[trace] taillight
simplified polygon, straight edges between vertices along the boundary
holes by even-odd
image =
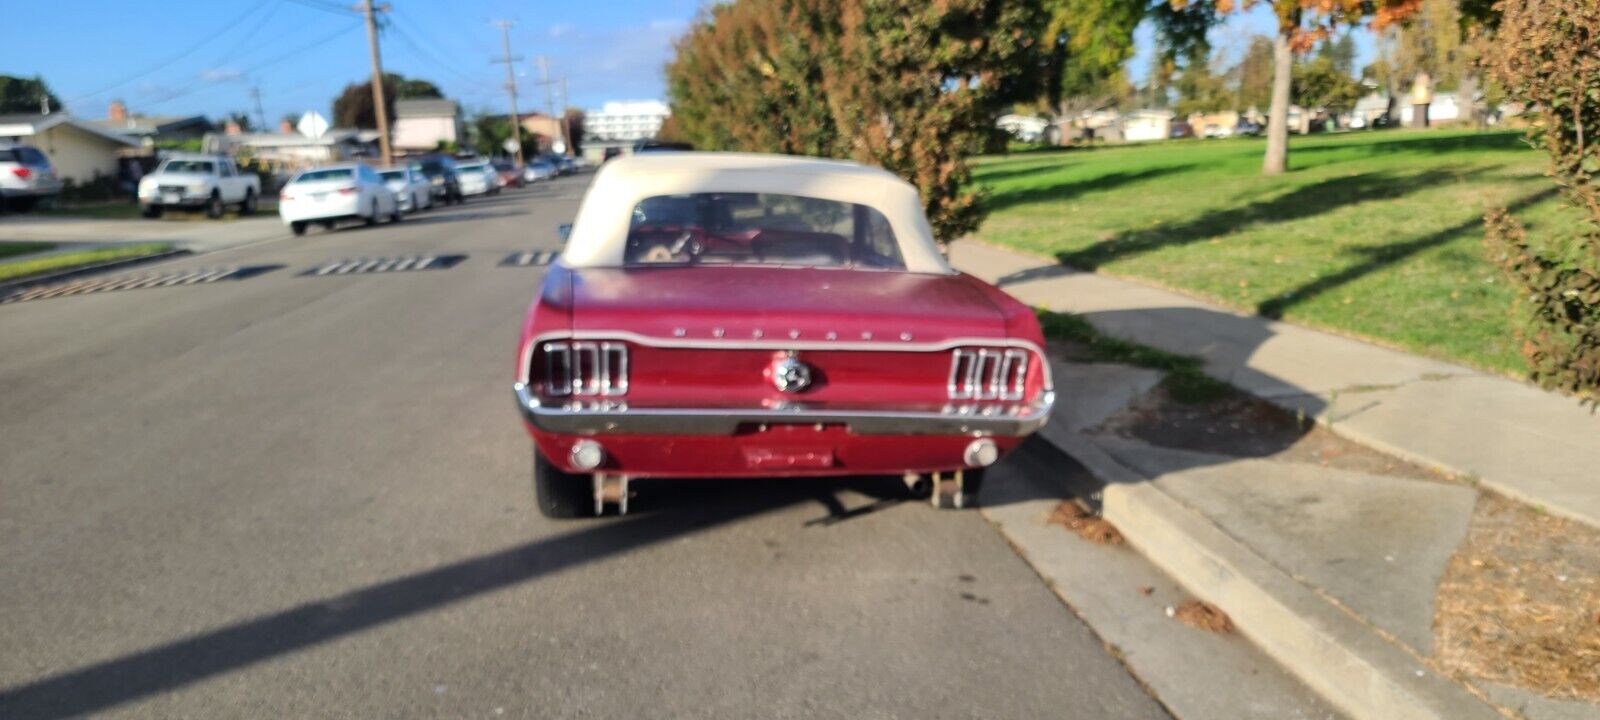
[[[23,179],[27,179],[32,173],[30,169],[26,167],[18,167],[11,170],[16,177]]]
[[[1029,356],[1029,352],[1020,349],[960,348],[952,351],[950,371],[947,387],[949,398],[953,400],[992,400],[1013,401],[1022,400],[1025,393]]]
[[[559,341],[543,343],[538,350],[543,362],[535,358],[534,369],[543,369],[544,394],[551,396],[619,396],[627,393],[629,382],[629,362],[627,346],[621,342]]]
[[[279,202],[291,201],[295,198],[287,192],[282,192],[279,196]]]
[[[338,191],[340,194],[347,195],[355,194],[359,192],[359,188],[351,186],[339,189]]]

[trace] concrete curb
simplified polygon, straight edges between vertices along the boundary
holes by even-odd
[[[91,265],[72,268],[53,273],[0,283],[0,295],[29,287],[123,268],[191,254],[190,250],[179,248],[151,254],[115,260]]]
[[[1212,524],[1208,519],[1156,487],[1150,480],[1119,463],[1084,437],[1048,424],[1039,436],[1084,465],[1103,485],[1098,499],[1104,517],[1117,527],[1133,546],[1198,597],[1225,611],[1242,633],[1288,671],[1355,720],[1429,719],[1434,720],[1497,720],[1507,716],[1460,685],[1434,671],[1395,642],[1271,564]]]

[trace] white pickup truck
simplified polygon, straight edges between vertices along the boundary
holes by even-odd
[[[138,198],[146,217],[157,218],[167,208],[204,209],[208,217],[219,218],[227,205],[238,205],[241,215],[255,213],[260,195],[260,179],[253,172],[241,171],[231,159],[222,156],[204,155],[174,155],[166,158],[154,172],[141,179],[138,188]]]

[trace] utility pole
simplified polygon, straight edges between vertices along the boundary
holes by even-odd
[[[502,29],[503,57],[491,59],[491,63],[503,63],[506,67],[506,88],[509,97],[512,138],[515,142],[514,156],[517,165],[522,166],[524,159],[524,155],[522,147],[520,117],[517,107],[516,98],[516,86],[513,68],[513,63],[520,62],[522,58],[512,56],[509,44],[509,28],[514,24],[510,20],[497,20],[492,23]]]
[[[560,80],[560,127],[562,135],[563,153],[567,155],[575,155],[568,118],[569,108],[568,110],[567,79],[563,76]]]
[[[261,101],[261,94],[259,84],[251,87],[251,96],[254,102],[257,119],[258,132],[269,132],[265,120],[263,108]]]
[[[544,86],[546,111],[553,115],[554,110],[551,83],[548,77],[548,66],[547,57],[540,54],[537,58],[540,74],[540,84]]]
[[[391,7],[386,4],[375,8],[373,0],[363,0],[360,9],[364,14],[369,42],[370,55],[372,67],[372,86],[377,128],[379,134],[380,150],[383,166],[392,165],[393,160],[388,127],[386,100],[383,87],[383,75],[378,40],[375,12],[386,11]]]

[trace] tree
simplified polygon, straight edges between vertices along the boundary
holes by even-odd
[[[26,78],[0,74],[0,113],[11,114],[33,114],[47,111],[54,112],[61,111],[63,106],[59,98],[54,94],[40,77]]]
[[[1121,92],[1127,83],[1120,71],[1134,53],[1133,32],[1148,10],[1150,0],[1043,0],[1045,19],[1042,33],[1044,106],[1054,109],[1069,98],[1115,95]]]
[[[335,100],[333,106],[333,125],[341,127],[376,128],[377,122],[370,80],[365,82],[347,85]],[[405,77],[394,73],[385,73],[383,83],[386,99],[386,116],[391,125],[395,118],[394,101],[405,99],[436,98],[443,97],[438,87],[430,81]]]
[[[1341,26],[1355,25],[1370,17],[1372,26],[1379,30],[1394,24],[1415,13],[1421,0],[1171,0],[1176,7],[1205,1],[1214,2],[1217,11],[1223,13],[1248,9],[1258,4],[1268,4],[1273,8],[1278,24],[1273,46],[1274,70],[1268,128],[1268,140],[1262,171],[1268,175],[1286,172],[1288,152],[1288,109],[1290,103],[1294,54],[1310,50],[1317,41],[1327,38]]]
[[[568,108],[563,117],[567,131],[569,146],[568,150],[570,154],[575,155],[581,154],[583,140],[585,128],[585,113],[581,110],[574,108]]]
[[[1037,93],[1038,47],[1034,40],[1040,18],[1037,4],[1023,0],[946,0],[937,4],[907,0],[845,0],[839,18],[838,53],[825,64],[824,88],[833,113],[841,151],[858,161],[883,167],[917,186],[936,239],[944,245],[976,229],[985,213],[980,193],[971,189],[967,156],[981,147],[1000,108]]]
[[[1250,40],[1247,50],[1234,71],[1238,98],[1237,103],[1241,111],[1250,108],[1266,108],[1270,105],[1273,79],[1273,39],[1263,35],[1253,35]]]
[[[1340,68],[1335,57],[1320,55],[1305,62],[1297,63],[1293,69],[1292,97],[1294,103],[1307,110],[1322,109],[1333,115],[1338,115],[1353,108],[1361,95],[1361,86],[1348,72]]]
[[[224,119],[223,124],[230,122],[237,124],[241,132],[252,132],[255,130],[253,121],[248,113],[240,111],[236,111],[228,114]]]
[[[1600,127],[1600,53],[1600,3],[1595,0],[1530,0],[1505,3],[1487,69],[1512,97],[1525,104],[1535,117],[1529,137],[1551,155],[1550,173],[1573,206],[1586,216],[1586,226],[1577,236],[1531,241],[1522,222],[1502,207],[1486,216],[1486,245],[1492,259],[1501,266],[1532,311],[1521,339],[1532,377],[1543,387],[1573,394],[1591,405],[1600,406],[1600,188],[1594,183],[1600,170],[1600,143],[1595,143],[1595,129]]]
[[[983,213],[979,195],[971,189],[967,155],[980,150],[992,130],[994,116],[1011,103],[1039,98],[1043,58],[1038,46],[1043,17],[1036,0],[950,0],[932,4],[910,0],[738,0],[712,7],[676,44],[676,54],[666,70],[674,115],[663,133],[678,133],[699,148],[747,150],[851,158],[888,169],[916,185],[939,241],[948,242],[975,229]]]

